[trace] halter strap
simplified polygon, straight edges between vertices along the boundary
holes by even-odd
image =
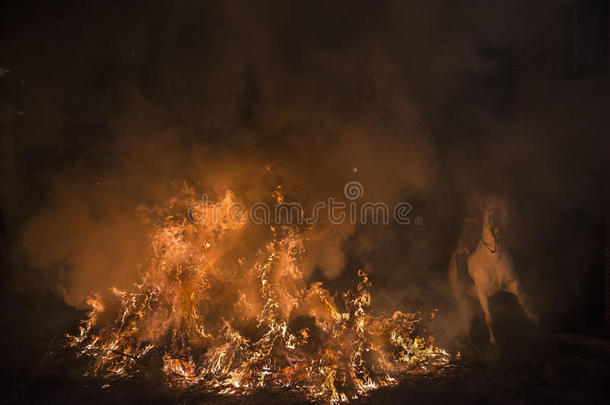
[[[498,246],[494,246],[493,250],[488,243],[483,239],[483,236],[481,240],[485,247],[493,254],[497,253],[498,252],[497,247]],[[495,240],[494,238],[494,245],[496,245]]]
[[[491,227],[489,220],[488,219],[484,226],[485,227],[489,227],[494,242],[494,246],[492,250],[492,248],[490,244],[489,244],[485,241],[484,232],[481,235],[481,241],[486,248],[490,251],[490,253],[494,254],[500,251],[502,251],[497,248],[497,240],[495,235]]]

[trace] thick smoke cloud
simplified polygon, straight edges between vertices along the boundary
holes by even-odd
[[[55,177],[48,205],[25,225],[24,248],[32,265],[56,270],[58,286],[70,304],[81,305],[90,294],[117,286],[124,288],[136,280],[145,248],[148,228],[136,214],[140,204],[158,205],[170,200],[184,182],[215,197],[231,189],[246,203],[269,200],[275,186],[281,185],[290,197],[309,204],[333,197],[344,200],[343,185],[354,178],[364,184],[367,200],[395,203],[408,193],[425,191],[437,176],[436,156],[425,122],[414,101],[401,89],[407,82],[386,49],[378,49],[373,33],[353,31],[354,37],[327,37],[336,44],[302,43],[297,50],[287,50],[285,46],[312,39],[295,30],[293,40],[281,43],[280,30],[293,19],[300,22],[301,15],[283,15],[280,7],[249,7],[195,7],[195,13],[212,15],[221,20],[220,26],[188,40],[194,43],[174,57],[156,61],[153,55],[143,64],[154,82],[148,89],[143,81],[128,81],[121,90],[120,110],[108,118],[110,140],[94,146],[106,153],[94,163],[80,162],[82,170],[74,174],[72,165]],[[332,225],[315,226],[310,232],[306,270],[310,274],[317,268],[327,277],[335,278],[346,268],[345,240],[356,231],[354,224]],[[180,49],[185,34],[198,28],[189,27],[190,17],[184,10],[174,10],[177,15],[166,22],[167,49]],[[314,30],[330,29],[337,21],[322,21]],[[265,15],[268,22],[255,21],[251,13]]]
[[[543,138],[557,129],[540,123],[546,117],[511,117],[502,101],[513,96],[493,79],[504,66],[500,58],[490,56],[481,50],[498,50],[525,36],[535,35],[547,23],[531,7],[562,8],[563,2],[473,1],[465,5],[449,2],[386,1],[382,2],[188,2],[109,5],[102,14],[97,7],[73,4],[67,16],[59,18],[60,7],[44,6],[59,16],[39,26],[43,14],[24,8],[25,28],[13,27],[16,46],[7,48],[25,62],[12,70],[28,73],[27,61],[47,60],[49,79],[29,71],[28,79],[37,90],[24,96],[33,116],[45,123],[46,132],[31,128],[31,142],[48,148],[57,147],[63,159],[47,159],[37,180],[51,191],[24,226],[21,240],[30,265],[47,271],[53,284],[71,305],[82,305],[89,294],[115,286],[126,288],[136,280],[150,225],[142,222],[138,207],[164,204],[186,186],[216,198],[231,188],[242,202],[269,201],[276,186],[281,184],[287,199],[309,204],[333,196],[341,198],[346,181],[357,180],[364,186],[366,201],[412,201],[425,226],[342,226],[338,231],[322,225],[309,230],[307,268],[312,278],[340,279],[343,271],[363,267],[381,282],[377,295],[391,307],[404,302],[431,307],[439,305],[438,297],[448,297],[445,269],[454,239],[459,210],[447,211],[446,185],[451,185],[455,201],[473,187],[493,188],[509,195],[520,205],[532,193],[545,205],[548,193],[560,187],[555,179],[566,167],[556,156],[563,156],[569,141],[565,136],[552,146]],[[541,211],[523,209],[515,220],[517,231],[525,229]],[[523,231],[533,241],[554,226]],[[248,235],[255,242],[269,235],[262,231]],[[534,190],[526,185],[533,177],[541,187]],[[590,139],[582,138],[581,150],[588,150]],[[535,286],[541,276],[524,276]],[[95,129],[81,125],[93,121]],[[40,46],[30,36],[42,39]]]

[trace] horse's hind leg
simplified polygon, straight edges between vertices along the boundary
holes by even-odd
[[[478,297],[485,316],[485,320],[489,331],[490,341],[491,343],[495,344],[495,339],[491,325],[492,321],[489,309],[488,298],[486,294],[479,289],[477,291]]]
[[[521,288],[518,282],[513,282],[507,287],[506,291],[511,293],[515,295],[526,314],[528,318],[533,322],[531,323],[538,324],[538,318],[536,314],[532,311],[527,303],[526,295]]]

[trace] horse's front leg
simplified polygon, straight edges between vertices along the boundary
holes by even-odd
[[[491,323],[492,323],[488,302],[488,295],[479,288],[477,288],[477,294],[482,308],[484,312],[485,318],[486,323],[489,331],[490,341],[493,345],[496,343]]]
[[[538,316],[532,311],[527,303],[527,299],[525,294],[521,288],[519,282],[515,281],[510,283],[506,289],[506,291],[511,293],[517,297],[518,301],[522,307],[530,321],[535,324],[538,324]]]

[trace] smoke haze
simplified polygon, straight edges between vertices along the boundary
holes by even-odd
[[[10,73],[23,77],[23,110],[44,125],[29,126],[24,148],[32,152],[27,164],[36,167],[29,179],[43,197],[33,202],[19,233],[28,265],[43,272],[43,287],[56,291],[71,305],[82,307],[90,294],[108,292],[110,287],[128,288],[137,280],[152,224],[140,213],[164,205],[187,188],[220,199],[229,188],[241,202],[271,201],[276,187],[281,185],[287,201],[298,200],[307,206],[332,196],[343,200],[343,186],[353,179],[364,185],[364,201],[411,202],[423,226],[361,226],[322,224],[307,230],[306,272],[314,279],[342,282],[341,275],[363,266],[380,285],[376,293],[384,309],[412,303],[427,309],[449,304],[446,266],[459,229],[460,208],[448,209],[447,188],[453,189],[452,206],[459,206],[461,196],[476,187],[504,193],[513,200],[513,219],[526,289],[539,293],[537,306],[551,310],[553,298],[540,291],[547,274],[534,269],[541,261],[534,250],[560,242],[548,238],[563,225],[555,218],[578,206],[595,217],[597,207],[582,203],[598,192],[588,174],[573,174],[571,161],[589,162],[590,173],[602,163],[596,151],[602,135],[586,110],[569,120],[554,120],[575,101],[550,111],[536,104],[523,116],[506,107],[516,96],[500,76],[506,65],[503,50],[511,43],[542,30],[546,21],[529,12],[533,7],[562,10],[563,2],[537,1],[472,1],[467,3],[410,1],[357,2],[153,2],[111,3],[101,9],[81,2],[65,2],[70,8],[55,4],[14,6],[14,13],[3,18],[12,36],[6,47],[8,60],[17,60]],[[580,197],[566,206],[557,206],[553,196],[564,186],[558,179],[568,172],[574,176],[570,184],[582,184]],[[268,235],[262,230],[247,233],[254,249]],[[33,65],[45,65],[45,75],[35,73]],[[573,133],[582,135],[575,145]]]

